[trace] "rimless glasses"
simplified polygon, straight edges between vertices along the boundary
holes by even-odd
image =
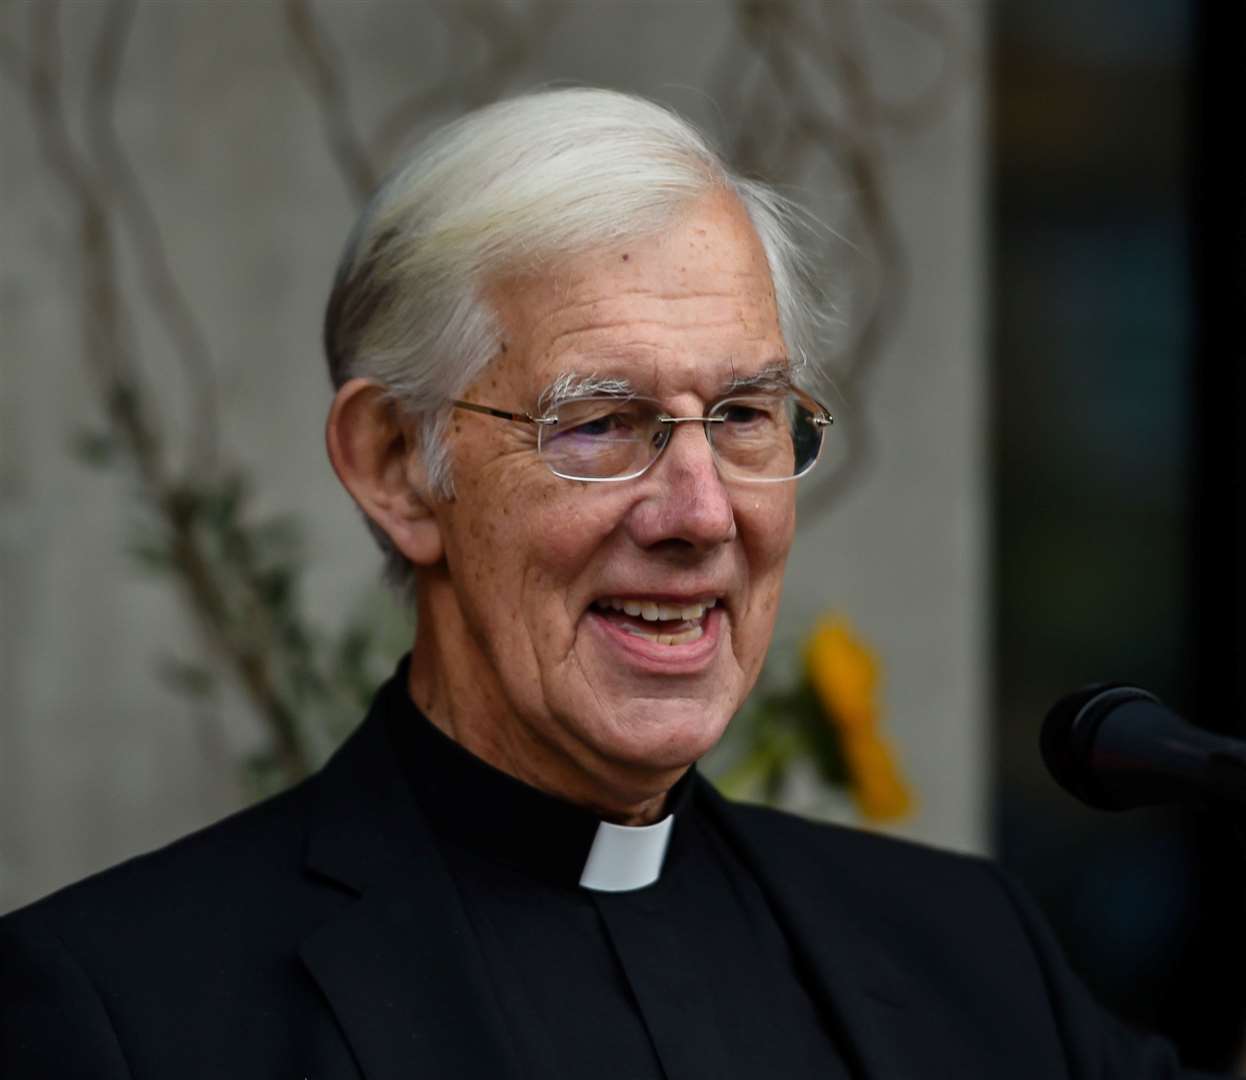
[[[554,474],[565,479],[595,482],[628,480],[640,476],[656,462],[671,439],[676,424],[702,423],[722,479],[750,482],[778,482],[796,479],[812,470],[822,451],[825,431],[834,419],[818,401],[800,391],[731,396],[712,405],[705,416],[673,417],[657,401],[639,396],[585,396],[564,401],[546,415],[512,412],[461,400],[452,401],[454,407],[506,420],[536,425],[538,455]]]

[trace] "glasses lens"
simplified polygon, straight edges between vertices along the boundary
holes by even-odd
[[[723,423],[707,425],[712,443],[725,474],[748,480],[786,480],[805,474],[816,462],[822,447],[824,428],[814,420],[823,415],[813,401],[797,394],[782,395],[760,395],[727,399],[717,404],[710,415],[722,417]]]
[[[665,433],[657,419],[659,408],[656,402],[638,398],[599,397],[572,400],[557,406],[557,424],[542,426],[539,437],[539,453],[557,475],[570,479],[620,479],[642,472],[663,445]]]

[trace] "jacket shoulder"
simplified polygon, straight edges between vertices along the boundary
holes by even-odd
[[[0,918],[0,930],[15,934],[32,931],[63,938],[124,936],[129,929],[143,924],[149,930],[171,915],[240,901],[244,894],[270,889],[284,876],[297,874],[302,861],[305,809],[310,781],[148,853],[137,856],[68,886]]]
[[[710,796],[728,829],[747,836],[753,844],[762,843],[788,857],[805,861],[810,873],[828,875],[838,889],[860,880],[880,891],[891,891],[900,883],[921,880],[924,886],[960,889],[973,882],[984,882],[995,875],[994,865],[985,857],[941,848],[860,828],[818,821],[773,808],[727,800],[715,792]],[[869,871],[863,875],[844,873],[849,868]]]

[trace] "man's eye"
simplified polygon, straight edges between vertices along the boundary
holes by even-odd
[[[618,416],[614,414],[609,414],[580,422],[564,433],[584,438],[604,437],[619,433],[620,430],[625,428]]]
[[[723,409],[721,413],[726,423],[733,426],[743,426],[754,424],[767,423],[773,419],[771,412],[756,405],[741,403],[733,403]]]
[[[644,417],[635,408],[616,408],[585,415],[560,418],[560,423],[556,431],[556,438],[591,441],[617,440],[636,437],[644,425]]]

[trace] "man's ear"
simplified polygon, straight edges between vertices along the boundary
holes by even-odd
[[[433,511],[422,461],[410,433],[397,408],[380,385],[368,379],[355,378],[342,385],[334,398],[326,425],[326,445],[333,468],[342,484],[369,518],[386,533],[399,551],[416,566],[430,566],[441,560],[444,550],[440,524]]]

